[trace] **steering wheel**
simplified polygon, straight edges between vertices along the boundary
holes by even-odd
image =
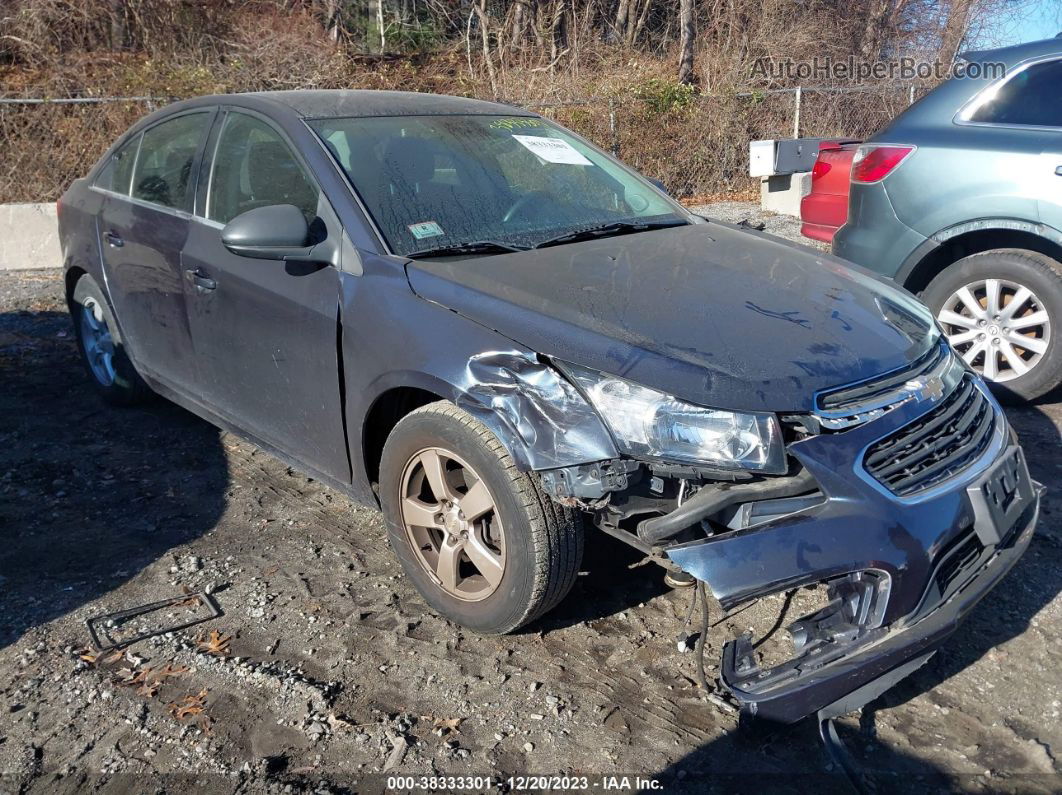
[[[503,217],[502,222],[507,223],[511,222],[514,218],[519,216],[522,212],[534,202],[548,200],[548,195],[541,191],[534,191],[524,195],[519,198],[508,208]]]

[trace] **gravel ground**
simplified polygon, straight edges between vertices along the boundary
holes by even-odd
[[[791,241],[822,250],[828,250],[829,246],[800,235],[800,218],[763,211],[756,202],[726,201],[705,205],[690,207],[691,211],[714,219],[731,223],[746,221],[754,225],[763,224],[766,232]]]
[[[193,783],[207,791],[383,791],[387,774],[493,776],[528,773],[589,775],[591,789],[601,789],[606,774],[654,777],[666,792],[720,790],[845,791],[844,780],[830,768],[811,721],[784,729],[740,731],[732,713],[698,695],[692,655],[675,648],[690,592],[668,590],[654,566],[630,568],[638,556],[608,538],[592,534],[580,581],[559,609],[518,635],[478,637],[428,612],[390,555],[381,517],[164,401],[130,411],[109,409],[92,394],[76,354],[57,271],[0,274],[0,777],[0,792],[170,791]],[[1062,405],[1013,409],[1034,475],[1049,486],[1040,530],[1019,566],[932,661],[862,712],[840,720],[839,728],[873,791],[1057,791],[1062,787],[1059,661],[1062,656],[1062,506],[1055,486],[1062,463]],[[135,643],[123,655],[90,654],[86,618],[204,589],[211,590],[224,615],[197,626]],[[175,624],[205,610],[193,602],[164,610],[154,619]],[[711,632],[707,660],[715,663],[721,632]],[[638,791],[634,778],[614,781],[619,791]]]

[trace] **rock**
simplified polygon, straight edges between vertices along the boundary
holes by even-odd
[[[533,743],[527,741],[523,746],[523,750],[527,753],[532,753],[535,747]]]
[[[408,742],[403,735],[395,735],[391,737],[393,744],[392,749],[383,767],[383,772],[387,772],[402,763],[408,748]]]

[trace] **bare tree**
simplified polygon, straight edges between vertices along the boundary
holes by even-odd
[[[680,30],[680,49],[678,79],[680,83],[691,85],[694,81],[694,67],[696,40],[696,5],[695,0],[680,0],[679,20]]]

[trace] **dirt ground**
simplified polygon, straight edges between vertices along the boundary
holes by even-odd
[[[209,792],[383,791],[389,774],[492,776],[500,789],[521,789],[509,774],[586,774],[591,790],[734,791],[846,791],[846,781],[829,764],[812,721],[783,729],[739,731],[734,714],[702,699],[695,684],[694,657],[675,646],[691,592],[669,590],[655,566],[630,567],[639,557],[609,538],[592,533],[579,583],[559,608],[518,635],[497,638],[472,635],[428,612],[390,554],[380,513],[360,506],[165,401],[132,410],[110,410],[95,397],[79,364],[56,270],[0,275],[0,792],[173,791],[192,785]],[[1048,486],[1040,530],[1020,564],[931,662],[866,709],[840,720],[840,733],[860,764],[869,791],[1057,791],[1062,788],[1062,674],[1062,502],[1059,497],[1061,404],[1012,409],[1034,476]],[[224,615],[198,626],[136,643],[122,655],[92,658],[86,618],[202,589],[211,590]],[[183,605],[159,616],[175,622],[205,608]],[[443,779],[428,788],[451,792],[463,782]],[[707,659],[714,665],[721,640],[712,632]]]

